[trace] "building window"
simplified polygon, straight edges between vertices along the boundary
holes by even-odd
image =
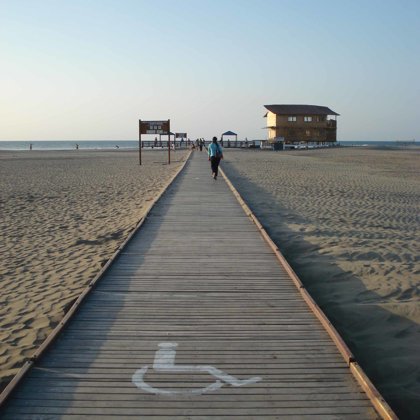
[[[304,116],[304,122],[312,122],[312,117],[310,116]]]
[[[310,130],[306,130],[306,136],[310,136],[311,134]]]
[[[297,121],[297,117],[295,116],[289,116],[288,118],[288,122],[295,122]]]

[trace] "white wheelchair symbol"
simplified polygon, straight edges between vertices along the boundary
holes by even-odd
[[[187,394],[199,395],[207,392],[214,391],[220,388],[225,384],[238,387],[262,381],[262,377],[253,377],[244,380],[240,380],[212,366],[204,365],[175,365],[175,360],[177,343],[164,342],[159,344],[159,350],[156,351],[153,366],[154,371],[162,373],[201,373],[206,372],[216,378],[216,381],[208,386],[203,388],[179,391],[156,388],[149,385],[144,381],[144,377],[148,369],[147,365],[138,370],[133,374],[132,379],[133,384],[140,389],[146,392],[164,395]]]

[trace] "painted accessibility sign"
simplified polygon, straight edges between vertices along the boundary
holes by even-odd
[[[207,392],[214,391],[220,388],[225,384],[238,387],[262,381],[262,377],[253,377],[243,380],[237,378],[224,372],[217,368],[209,365],[176,365],[175,360],[177,343],[163,342],[158,345],[159,349],[156,351],[153,366],[154,371],[160,373],[207,373],[215,378],[215,382],[203,388],[187,390],[170,390],[153,387],[145,382],[144,378],[149,366],[144,366],[133,374],[132,381],[135,386],[144,391],[155,394],[168,395],[182,394],[193,395],[199,395]]]

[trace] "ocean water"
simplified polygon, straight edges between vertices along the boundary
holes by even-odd
[[[133,140],[95,141],[33,141],[30,140],[26,141],[0,141],[0,150],[18,151],[23,150],[29,150],[32,143],[32,150],[74,150],[78,144],[79,149],[90,150],[121,149],[131,149],[138,148],[138,141]]]
[[[123,149],[138,149],[138,140],[134,140],[92,141],[88,140],[82,141],[58,141],[33,141],[29,140],[27,141],[0,141],[0,150],[9,151],[18,151],[29,150],[32,143],[32,150],[75,150],[77,144],[81,150],[100,150]],[[344,147],[366,147],[393,148],[420,147],[420,142],[378,141],[339,141],[336,143]],[[253,141],[258,147],[260,140],[248,140],[249,144]]]
[[[342,146],[349,147],[368,147],[389,148],[397,148],[416,147],[420,147],[420,142],[411,140],[409,141],[341,141],[337,142]]]

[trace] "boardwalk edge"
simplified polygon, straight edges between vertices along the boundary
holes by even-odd
[[[154,206],[164,194],[183,170],[190,158],[192,151],[189,152],[184,161],[176,173],[170,179],[168,183],[153,200],[144,214],[137,224],[127,237],[97,274],[81,293],[67,312],[63,318],[46,338],[41,345],[29,359],[25,361],[23,365],[4,389],[0,395],[0,407],[5,403],[13,391],[37,360],[47,349],[57,337],[61,331],[66,325],[75,313],[80,305],[96,284],[103,276],[118,256],[134,235],[141,227]]]
[[[391,408],[373,384],[360,366],[342,338],[324,313],[311,296],[301,281],[280,251],[263,226],[236,189],[223,170],[219,169],[228,186],[238,201],[247,216],[251,219],[258,229],[261,235],[273,251],[281,265],[289,275],[305,301],[311,310],[321,323],[337,347],[350,369],[350,371],[366,394],[379,414],[383,419],[390,420],[398,420],[398,418]]]

